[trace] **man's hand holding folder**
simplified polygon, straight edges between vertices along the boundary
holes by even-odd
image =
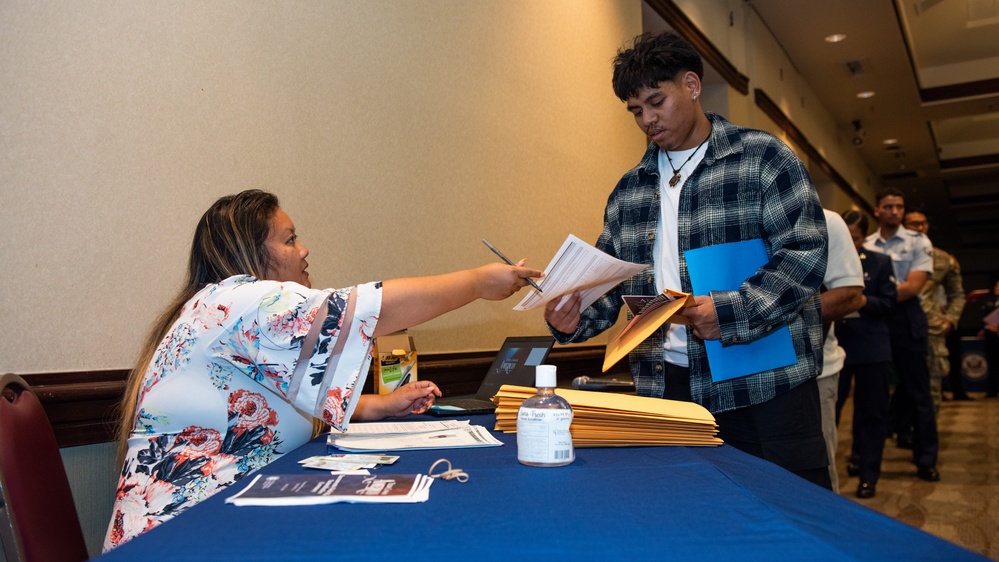
[[[668,289],[656,297],[626,295],[622,298],[634,316],[617,336],[607,344],[602,372],[606,372],[666,322],[688,324],[688,318],[679,311],[685,308],[691,308],[695,306],[694,296],[684,293]]]
[[[676,313],[683,319],[676,319],[671,322],[691,325],[695,335],[704,340],[720,340],[720,329],[713,301],[709,296],[691,296],[692,302]]]

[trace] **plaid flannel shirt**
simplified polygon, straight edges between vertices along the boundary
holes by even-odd
[[[764,241],[770,261],[736,291],[712,292],[723,346],[752,341],[788,323],[798,360],[797,364],[713,384],[703,342],[687,327],[692,399],[715,414],[767,401],[820,374],[822,363],[822,335],[818,290],[826,270],[827,236],[823,210],[803,164],[783,142],[768,133],[737,127],[716,114],[707,113],[712,129],[705,157],[684,183],[679,202],[679,266],[683,292],[693,292],[683,252],[690,249],[759,238]],[[656,295],[653,247],[660,215],[660,177],[658,167],[658,147],[653,142],[638,165],[623,176],[607,201],[604,229],[595,246],[608,254],[627,261],[649,265],[646,270],[610,291],[584,311],[575,334],[552,333],[560,343],[585,341],[613,325],[619,314],[624,294]],[[663,327],[637,347],[628,358],[639,395],[661,397],[664,389],[663,342],[665,331]]]

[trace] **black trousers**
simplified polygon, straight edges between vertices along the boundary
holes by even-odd
[[[984,339],[986,359],[988,366],[987,396],[991,397],[995,397],[999,396],[999,334],[986,330]]]
[[[845,365],[840,373],[838,397],[836,407],[838,422],[844,402],[849,394],[852,379],[854,383],[853,402],[854,406],[852,430],[853,439],[850,459],[861,468],[859,476],[861,481],[876,483],[879,478],[887,429],[890,391],[891,362],[867,364]]]
[[[946,343],[949,354],[950,371],[948,377],[950,385],[954,398],[958,398],[967,397],[967,393],[964,387],[961,363],[961,337],[956,327],[946,335]]]
[[[898,403],[901,414],[899,431],[904,431],[904,426],[912,425],[913,461],[919,467],[936,467],[939,446],[935,413],[930,392],[927,358],[927,336],[924,329],[921,335],[913,327],[905,314],[897,312],[888,322],[891,342],[892,357],[898,381],[892,401]],[[920,306],[914,299],[900,303],[900,308],[906,306]]]
[[[820,403],[816,379],[810,379],[797,387],[766,402],[714,415],[719,428],[719,436],[725,443],[752,455],[769,461],[807,480],[827,489],[832,489],[828,468],[829,462],[822,430]],[[666,382],[663,398],[690,401],[690,369],[664,363]]]

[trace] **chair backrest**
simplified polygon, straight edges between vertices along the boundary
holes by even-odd
[[[89,556],[65,470],[54,434],[40,402],[24,380],[14,374],[2,374],[0,378],[0,490],[0,536],[7,562],[30,562],[56,560],[72,562],[86,560]]]

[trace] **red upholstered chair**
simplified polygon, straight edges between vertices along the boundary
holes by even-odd
[[[0,490],[0,537],[7,562],[82,561],[89,557],[68,481],[54,434],[40,402],[24,380],[13,374],[2,374],[0,378]]]

